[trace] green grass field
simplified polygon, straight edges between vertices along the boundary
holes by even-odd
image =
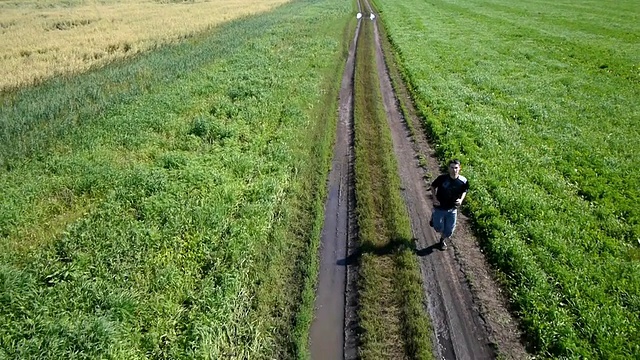
[[[316,275],[313,260],[319,235],[326,174],[330,157],[337,92],[344,56],[344,30],[353,4],[331,0],[321,2],[300,0],[283,6],[268,14],[231,22],[179,45],[170,46],[75,77],[53,79],[37,87],[2,95],[0,116],[0,359],[62,359],[109,358],[114,359],[275,358],[304,356],[312,300],[309,293]]]
[[[640,211],[637,205],[640,198],[640,132],[637,124],[640,119],[640,3],[633,1],[549,1],[512,2],[500,0],[444,1],[415,1],[375,0],[416,101],[442,160],[460,156],[463,161],[463,172],[473,183],[467,208],[471,214],[492,263],[498,267],[534,352],[547,357],[591,358],[637,358],[640,353]]]

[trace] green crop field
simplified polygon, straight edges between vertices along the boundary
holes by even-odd
[[[467,208],[473,218],[491,262],[498,267],[527,336],[531,350],[545,357],[592,358],[640,358],[640,170],[640,3],[636,1],[562,1],[448,0],[421,1],[375,0],[417,104],[442,160],[459,155],[463,161],[463,172],[473,183]]]
[[[337,0],[315,1],[298,0],[282,6],[267,14],[236,20],[176,45],[169,45],[79,76],[56,78],[34,87],[0,95],[0,359],[126,359],[273,358],[292,357],[305,352],[316,264],[313,259],[319,236],[325,183],[335,122],[336,98],[345,55],[345,30],[353,4]]]

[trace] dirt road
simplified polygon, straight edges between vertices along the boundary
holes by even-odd
[[[410,136],[403,122],[403,118],[396,104],[396,98],[385,65],[380,42],[379,28],[375,23],[378,71],[384,104],[393,139],[394,149],[398,162],[403,188],[403,193],[410,215],[414,237],[416,239],[424,287],[428,295],[428,309],[436,334],[437,344],[434,348],[438,358],[453,359],[489,359],[495,357],[486,333],[484,323],[473,303],[472,297],[464,276],[451,251],[439,251],[436,246],[437,240],[436,235],[429,225],[432,206],[423,177],[423,171],[418,165]]]
[[[381,93],[391,133],[406,205],[409,213],[427,302],[426,306],[434,328],[433,340],[434,356],[439,359],[491,359],[497,356],[514,359],[523,359],[529,357],[519,341],[520,334],[515,322],[507,310],[504,299],[492,278],[490,270],[469,227],[468,221],[462,216],[449,250],[443,252],[436,246],[437,235],[429,225],[432,206],[429,185],[424,179],[427,173],[431,179],[439,174],[438,163],[420,125],[404,88],[393,89],[382,48],[382,37],[374,13],[367,2],[359,5],[364,11],[358,23],[347,61],[340,94],[339,119],[333,165],[329,178],[329,196],[326,204],[320,256],[321,262],[316,302],[316,313],[311,332],[311,356],[315,359],[357,359],[357,316],[356,271],[349,260],[354,255],[357,234],[353,212],[353,85],[354,61],[361,21],[373,21],[375,30],[376,61]],[[398,108],[398,101],[403,101],[409,113],[406,119]],[[418,153],[426,160],[426,169],[418,163]],[[413,124],[414,135],[408,129],[407,122]],[[399,100],[395,90],[401,91]]]

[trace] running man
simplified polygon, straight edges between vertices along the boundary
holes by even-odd
[[[448,173],[439,176],[431,183],[434,207],[432,218],[430,223],[436,231],[441,234],[439,243],[442,250],[446,250],[448,246],[446,242],[453,233],[456,225],[457,215],[457,209],[462,203],[469,188],[469,184],[466,178],[459,174],[461,168],[459,159],[454,159],[449,162]]]

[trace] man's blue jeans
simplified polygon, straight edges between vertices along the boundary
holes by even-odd
[[[446,210],[442,209],[434,208],[432,216],[433,226],[436,232],[441,233],[442,238],[449,238],[453,233],[456,225],[457,215],[457,209],[455,208]]]

